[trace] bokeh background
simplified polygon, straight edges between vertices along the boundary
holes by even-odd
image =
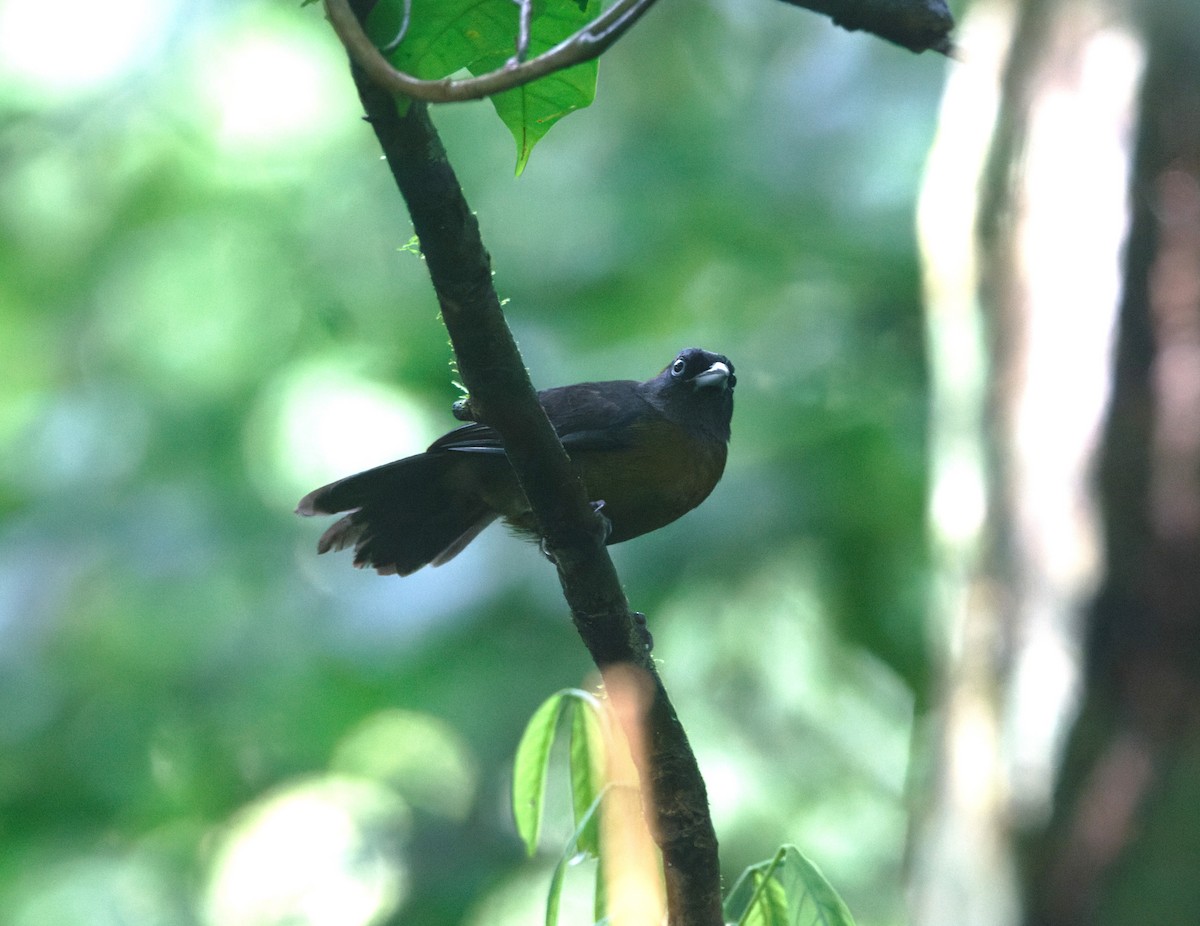
[[[1052,828],[1057,763],[1086,678],[1084,629],[1106,555],[1090,480],[1110,385],[1139,81],[1186,4],[1165,4],[1159,33],[1112,13],[1055,20],[1055,3],[979,3],[966,13],[963,63],[913,55],[778,2],[662,3],[603,59],[597,104],[557,125],[516,180],[514,143],[486,103],[437,108],[433,114],[481,224],[513,326],[536,385],[653,375],[686,345],[727,352],[739,376],[729,470],[709,502],[671,527],[612,550],[632,603],[649,615],[662,672],[708,780],[727,881],[789,841],[818,862],[863,924],[1019,922],[1053,850],[1026,850]],[[507,770],[526,718],[557,688],[595,683],[547,563],[496,526],[451,564],[401,580],[351,570],[348,555],[315,556],[321,525],[291,514],[301,494],[335,477],[419,450],[453,423],[453,360],[406,216],[358,106],[341,50],[317,7],[264,0],[114,0],[101,4],[0,0],[0,919],[10,926],[217,926],[534,923],[568,828],[565,793],[553,795],[542,854],[525,859],[509,819]],[[1094,146],[1057,164],[1045,197],[1074,177],[1082,189],[1042,248],[1080,238],[1079,264],[1055,262],[1050,278],[1092,285],[1065,328],[1036,334],[1051,352],[1015,351],[1038,312],[1011,312],[1011,295],[1035,279],[1009,205],[1023,202],[1003,169],[1075,142]],[[1159,754],[1139,752],[1137,735],[1116,767],[1149,784],[1099,819],[1109,860],[1044,891],[1090,897],[1087,875],[1124,873],[1133,900],[1200,859],[1195,837],[1173,836],[1168,810],[1152,855],[1136,855],[1146,793],[1166,793],[1177,813],[1200,805],[1186,787],[1156,791]],[[1030,524],[1009,452],[1075,461],[1045,499],[1083,498],[1079,528],[1050,547],[1069,553],[1046,598],[1024,607],[1039,546],[1005,526]],[[1102,128],[1038,148],[1019,127],[1038,91],[1083,88],[1062,105]],[[1013,388],[1058,395],[1057,381],[1086,385],[1030,439]],[[1049,33],[1074,50],[1101,36],[1101,57],[1056,82],[1035,65],[1063,60]],[[1195,163],[1184,160],[1165,195],[1193,222]],[[1041,721],[1036,737],[1010,736],[1012,712]],[[569,875],[585,923],[590,869]],[[1024,618],[1047,610],[1059,623],[1041,637]],[[1196,139],[1182,92],[1182,149]],[[1186,889],[1159,901],[1194,912]],[[1182,492],[1197,479],[1184,446]],[[1096,755],[1114,728],[1097,721]]]

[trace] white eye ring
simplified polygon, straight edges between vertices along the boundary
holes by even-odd
[[[673,364],[671,368],[672,374],[676,376],[682,375],[686,368],[686,364],[683,358],[678,358]]]

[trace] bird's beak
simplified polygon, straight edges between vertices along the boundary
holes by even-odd
[[[708,369],[694,377],[692,381],[695,388],[703,388],[713,386],[724,387],[731,374],[728,365],[720,361],[715,361]]]

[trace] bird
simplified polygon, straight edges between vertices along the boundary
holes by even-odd
[[[700,504],[712,491],[725,471],[733,408],[734,366],[727,356],[691,347],[680,352],[658,375],[646,381],[622,380],[582,383],[543,390],[537,396],[586,488],[593,505],[606,521],[608,544],[620,543],[666,526]],[[500,518],[519,535],[540,541],[539,526],[504,452],[500,435],[485,423],[473,422],[442,435],[423,452],[352,475],[313,490],[299,502],[296,512],[302,516],[345,514],[319,538],[318,554],[353,548],[355,567],[373,567],[379,574],[407,576],[427,565],[441,566],[454,558],[491,523]],[[469,419],[469,405],[459,404],[455,413]]]

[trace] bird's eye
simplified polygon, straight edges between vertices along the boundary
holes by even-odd
[[[671,368],[672,375],[678,376],[683,374],[686,368],[686,363],[682,357],[675,360]]]

